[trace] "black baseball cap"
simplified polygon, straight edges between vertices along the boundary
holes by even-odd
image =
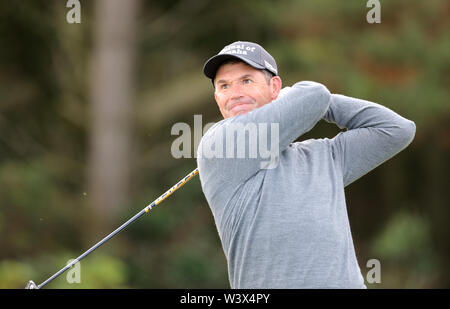
[[[274,58],[261,46],[257,43],[242,41],[237,41],[226,46],[216,55],[207,60],[204,66],[203,71],[206,76],[212,80],[215,78],[216,72],[222,63],[227,60],[233,58],[238,59],[257,69],[267,70],[276,76],[278,73],[277,65]]]

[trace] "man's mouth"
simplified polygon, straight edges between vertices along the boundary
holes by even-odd
[[[243,111],[248,111],[251,106],[253,105],[252,102],[247,102],[242,101],[234,103],[230,106],[229,111],[233,113],[233,114],[242,112]]]

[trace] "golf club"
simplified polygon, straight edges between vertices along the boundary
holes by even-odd
[[[76,263],[80,261],[103,244],[121,231],[129,225],[143,215],[150,212],[153,207],[159,204],[191,179],[198,174],[198,168],[197,168],[182,179],[175,185],[159,197],[154,201],[139,212],[111,233],[89,249],[63,268],[42,283],[37,286],[31,279],[26,285],[25,289],[39,289],[41,288],[66,271]]]

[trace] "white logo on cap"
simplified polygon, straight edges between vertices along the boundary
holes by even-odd
[[[255,48],[256,47],[246,46],[244,45],[246,44],[233,44],[235,45],[230,45],[225,47],[219,54],[223,54],[227,53],[228,54],[240,54],[247,55],[247,51],[254,52]]]
[[[264,61],[265,67],[271,69],[276,72],[276,69],[269,63],[265,60]]]

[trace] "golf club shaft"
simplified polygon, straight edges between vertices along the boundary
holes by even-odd
[[[152,208],[160,203],[168,197],[187,182],[193,177],[198,174],[198,168],[190,173],[171,188],[142,210],[100,241],[63,268],[39,285],[37,286],[38,290],[66,271],[68,269],[88,255],[117,234],[130,224],[139,218],[146,213],[148,213]]]

